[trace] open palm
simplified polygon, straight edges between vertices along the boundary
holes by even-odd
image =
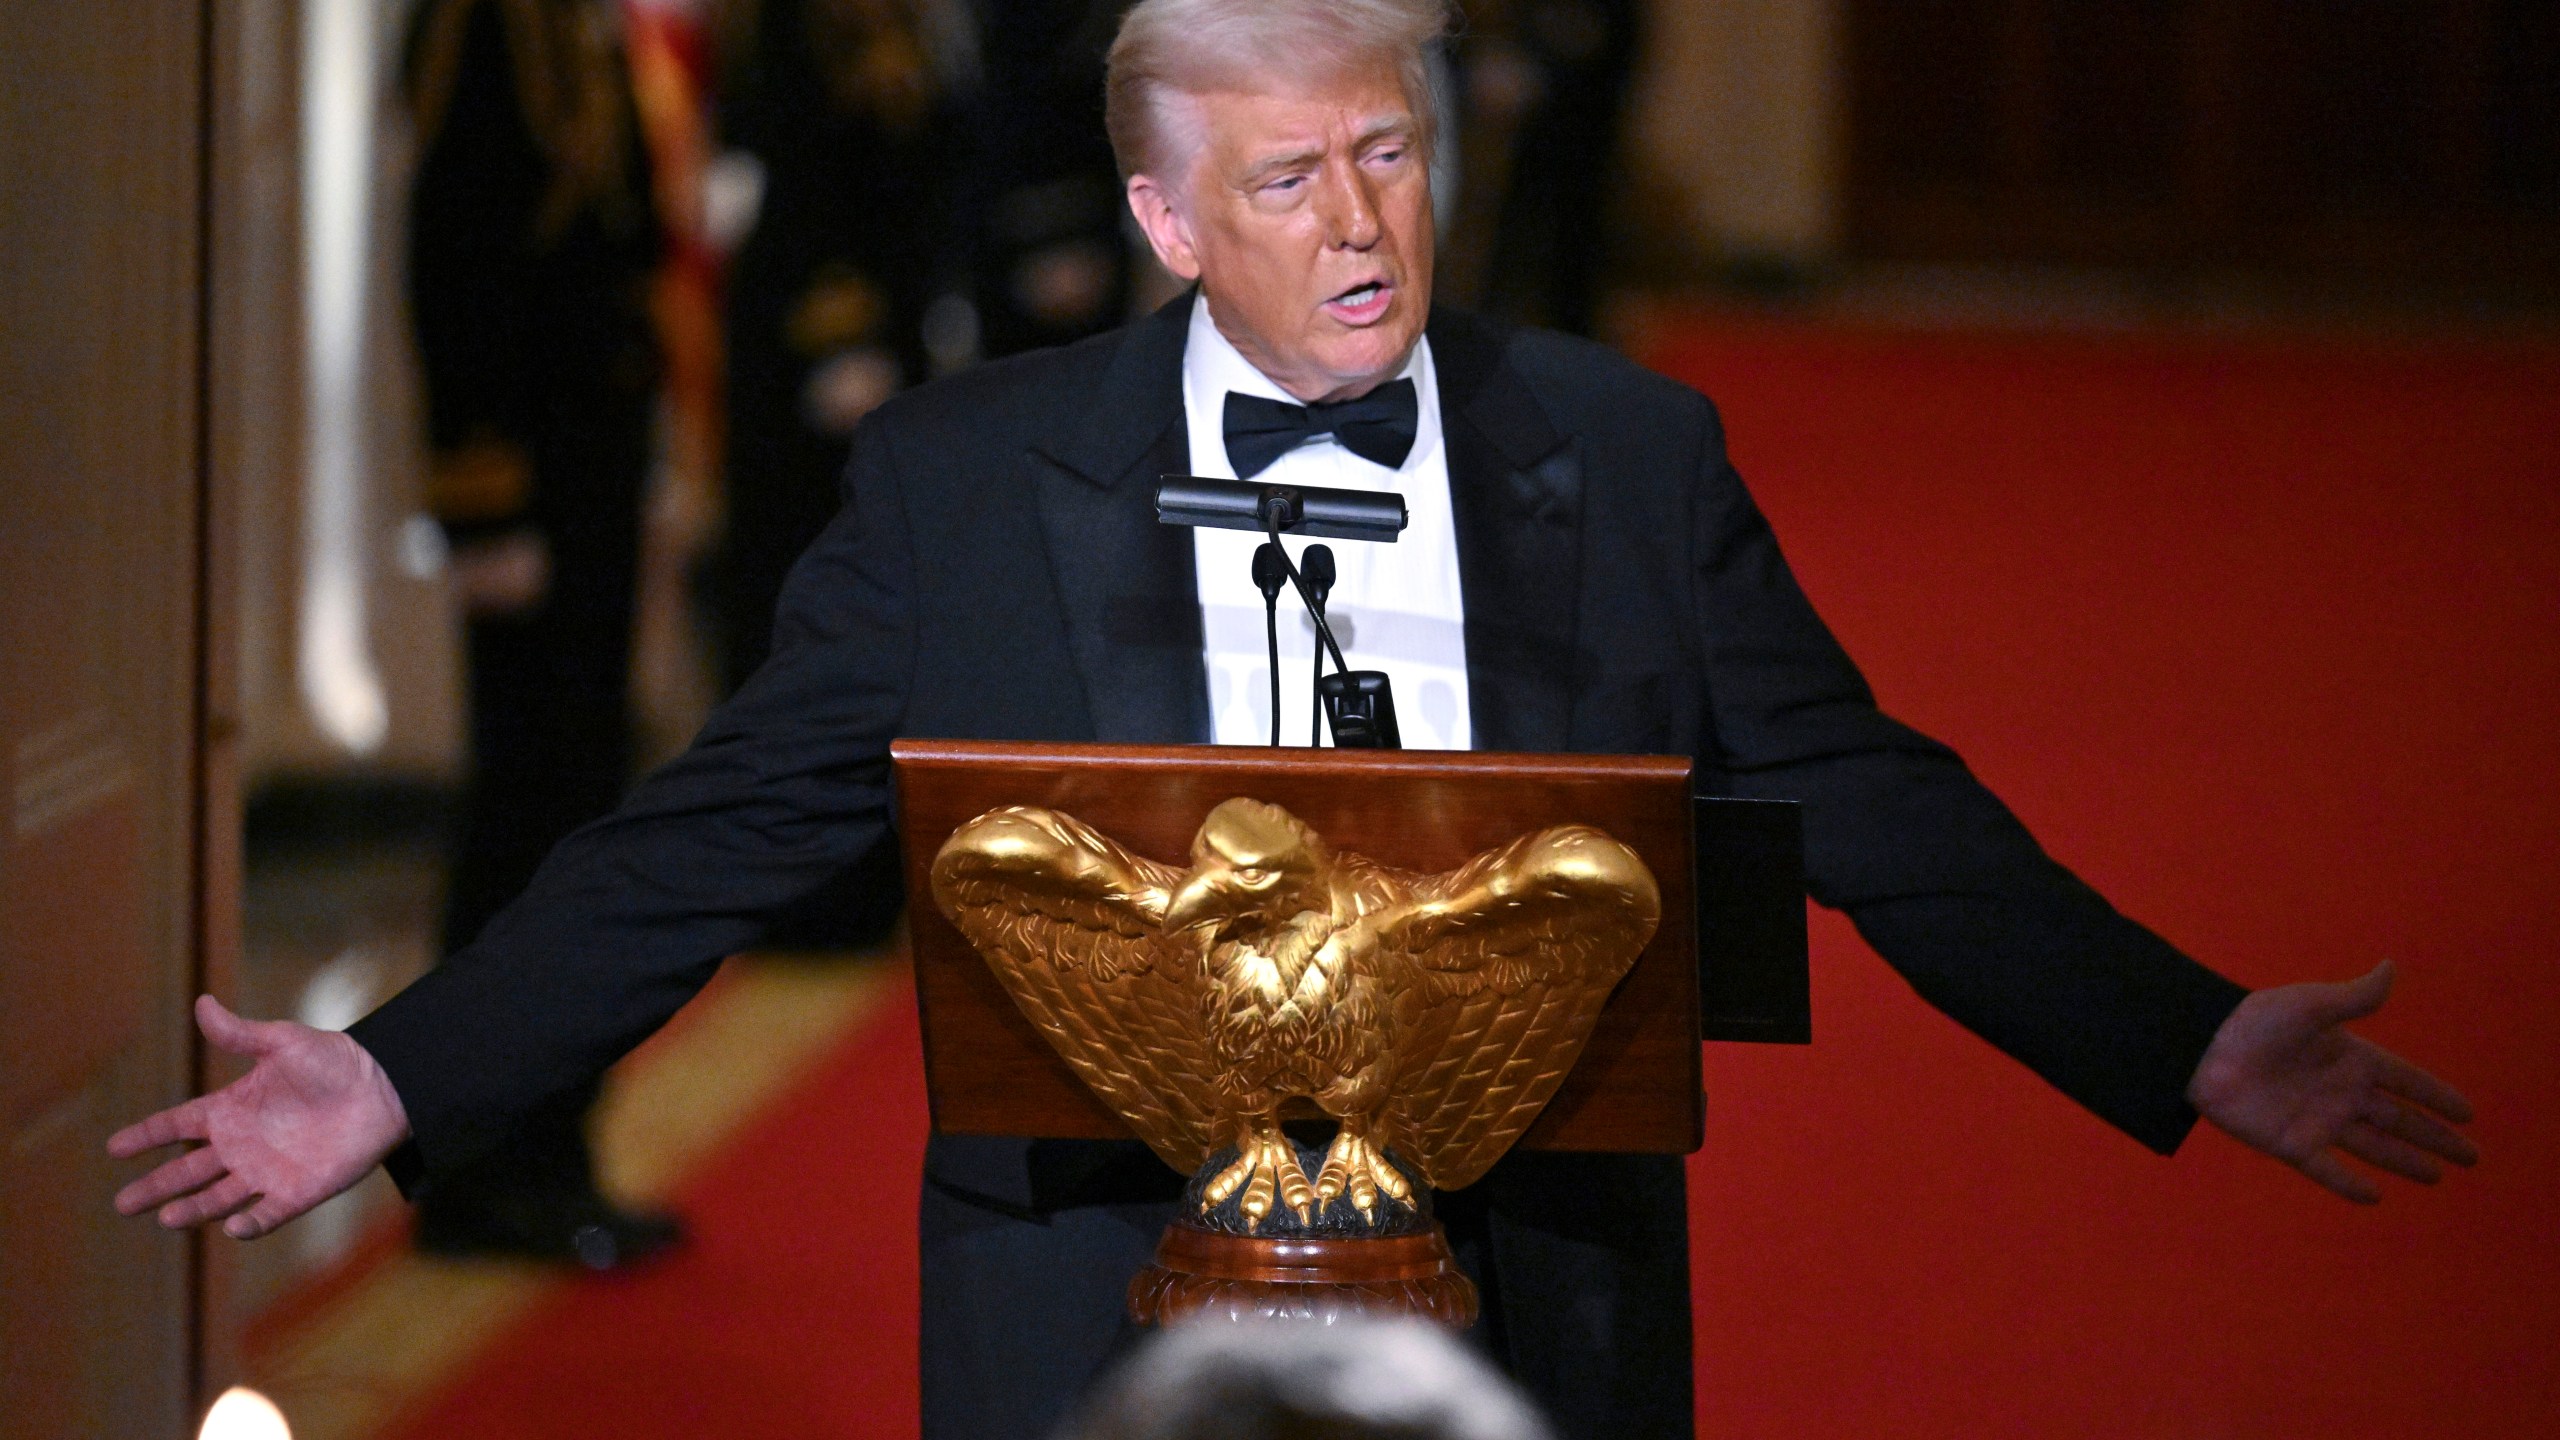
[[[351,1186],[409,1134],[405,1111],[380,1066],[351,1038],[286,1021],[252,1022],[234,1015],[209,995],[197,1001],[196,1018],[207,1039],[226,1052],[256,1059],[249,1073],[226,1087],[150,1116],[109,1138],[109,1153],[123,1159],[178,1142],[201,1142],[127,1186],[116,1197],[116,1209],[131,1216],[158,1205],[161,1225],[175,1230],[219,1219],[226,1233],[241,1240],[258,1237]]]
[[[2342,1154],[2423,1184],[2441,1179],[2444,1161],[2467,1166],[2478,1160],[2477,1147],[2446,1124],[2469,1122],[2473,1108],[2457,1090],[2417,1066],[2345,1030],[2345,1024],[2378,1011],[2390,992],[2394,971],[2387,960],[2353,982],[2292,984],[2253,993],[2227,1018],[2204,1055],[2189,1086],[2189,1098],[2201,1115],[2248,1145],[2287,1162],[2321,1185],[2356,1203],[2375,1204],[2381,1193],[2370,1177],[2345,1163]]]

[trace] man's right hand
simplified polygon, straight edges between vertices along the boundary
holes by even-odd
[[[119,1191],[114,1205],[130,1216],[157,1206],[159,1224],[176,1230],[221,1218],[226,1235],[253,1240],[352,1186],[410,1134],[404,1107],[379,1064],[350,1037],[286,1021],[252,1022],[236,1016],[209,995],[198,998],[195,1017],[208,1040],[225,1052],[256,1059],[249,1073],[223,1089],[170,1108],[116,1133],[108,1142],[109,1154],[124,1159],[182,1141],[202,1142]]]

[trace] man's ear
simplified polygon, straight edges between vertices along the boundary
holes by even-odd
[[[1126,196],[1133,215],[1161,265],[1185,282],[1199,279],[1201,271],[1188,222],[1178,211],[1169,192],[1152,177],[1142,173],[1130,176],[1126,185]]]

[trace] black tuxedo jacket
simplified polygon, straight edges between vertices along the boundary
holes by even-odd
[[[891,822],[887,746],[895,735],[1153,743],[1207,741],[1210,727],[1191,536],[1153,519],[1155,478],[1189,469],[1180,380],[1187,302],[1115,333],[986,366],[905,394],[877,411],[855,435],[842,512],[791,574],[770,660],[680,758],[642,784],[617,813],[563,842],[528,891],[478,941],[354,1027],[403,1097],[415,1142],[394,1164],[405,1185],[488,1146],[517,1113],[591,1079],[671,1016],[770,915],[830,880],[884,837]],[[1763,518],[1727,460],[1716,410],[1701,396],[1586,341],[1492,326],[1444,308],[1430,321],[1456,516],[1474,735],[1485,749],[1694,754],[1709,792],[1802,801],[1811,894],[1838,909],[1933,1003],[2147,1146],[2171,1150],[2194,1122],[2183,1089],[2208,1040],[2243,992],[2127,919],[2052,861],[1951,751],[1888,718],[1798,589]],[[1041,1200],[1022,1151],[937,1145],[936,1172],[1015,1205]]]

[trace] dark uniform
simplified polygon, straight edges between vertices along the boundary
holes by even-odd
[[[755,157],[762,188],[753,227],[732,257],[726,290],[727,352],[726,527],[714,598],[727,691],[762,663],[784,573],[833,515],[849,434],[866,406],[924,378],[929,366],[923,331],[926,308],[957,272],[955,195],[949,177],[966,144],[946,76],[908,6],[852,0],[737,0],[720,14],[717,126],[723,148]]]
[[[467,625],[471,774],[464,800],[441,930],[445,953],[464,947],[522,889],[553,844],[614,806],[629,778],[631,721],[627,698],[639,541],[659,365],[647,297],[660,245],[611,6],[586,0],[426,0],[412,23],[405,76],[420,148],[409,213],[409,297],[424,379],[431,466],[430,502],[460,562],[509,545],[547,557],[547,576],[514,603],[471,613]],[[533,1251],[608,1265],[669,1237],[666,1227],[613,1211],[596,1196],[583,1125],[595,1089],[588,1085],[529,1116],[516,1141],[438,1183],[421,1208],[420,1241],[433,1249]]]

